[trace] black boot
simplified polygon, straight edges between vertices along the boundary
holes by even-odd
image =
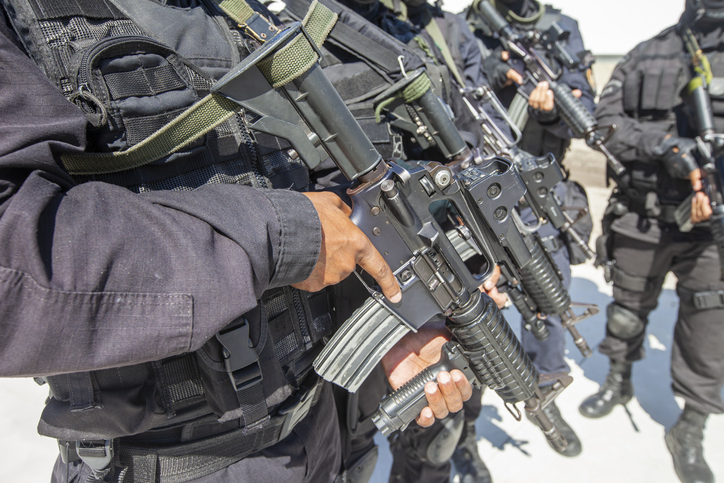
[[[596,394],[590,396],[580,405],[579,410],[582,415],[589,418],[600,418],[608,415],[617,404],[625,405],[633,396],[633,387],[631,381],[631,371],[632,363],[626,362],[610,361],[610,371],[606,378],[606,381]]]
[[[452,457],[452,461],[461,483],[493,483],[488,469],[480,457],[478,450],[474,421],[466,421],[462,434]]]
[[[665,439],[668,448],[672,456],[676,472],[682,483],[714,483],[714,478],[712,472],[704,459],[702,446],[704,426],[708,415],[686,407],[676,423],[667,433]]]
[[[580,440],[574,431],[562,417],[560,411],[556,405],[555,401],[551,401],[543,410],[543,412],[558,429],[568,442],[568,444],[564,450],[560,451],[552,446],[553,449],[560,454],[567,457],[573,457],[579,455],[582,450],[582,446]]]

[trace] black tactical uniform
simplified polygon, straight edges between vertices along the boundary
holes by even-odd
[[[61,452],[52,481],[231,481],[332,481],[340,465],[340,441],[331,389],[312,372],[310,362],[333,327],[327,291],[311,294],[288,286],[307,278],[318,260],[321,241],[319,218],[309,199],[296,191],[307,190],[313,175],[299,160],[291,159],[286,141],[248,130],[252,115],[241,110],[189,146],[150,164],[107,173],[70,175],[61,166],[60,156],[118,152],[135,146],[208,93],[211,85],[249,53],[251,41],[210,2],[80,1],[5,1],[0,26],[0,171],[2,179],[0,281],[2,322],[0,358],[1,376],[41,376],[51,390],[38,432],[59,440]]]
[[[531,92],[531,85],[517,86],[513,84],[505,86],[507,69],[513,68],[520,74],[525,74],[525,64],[511,53],[509,62],[490,62],[494,58],[499,58],[503,47],[498,39],[486,33],[475,15],[476,1],[466,13],[469,22],[481,44],[488,76],[497,94],[521,130],[520,148],[536,156],[552,153],[561,166],[574,135],[555,111],[548,112],[527,107],[527,100],[519,91]],[[543,5],[534,0],[497,0],[492,2],[513,27],[522,31],[534,29],[544,33],[554,22],[570,34],[566,41],[571,51],[585,56],[583,40],[576,21],[549,5]],[[558,316],[548,316],[544,321],[551,335],[544,341],[538,341],[530,331],[521,330],[521,342],[542,375],[570,371],[565,359],[566,333]],[[568,289],[570,285],[571,273],[570,265],[585,261],[577,247],[564,235],[549,224],[545,224],[538,231],[562,274],[564,286]],[[594,93],[587,72],[571,71],[564,66],[557,82],[581,91],[581,103],[592,112],[594,106]],[[584,189],[577,183],[567,180],[556,185],[555,190],[565,206],[588,207]],[[581,452],[581,445],[572,429],[562,419],[554,402],[547,407],[550,416],[564,432],[570,444],[563,454],[573,456]],[[592,226],[589,215],[576,224],[575,228],[587,241]],[[535,216],[530,209],[522,208],[521,213],[524,222],[535,224]],[[572,211],[571,216],[575,219],[579,215]]]
[[[689,110],[685,89],[693,74],[691,59],[680,33],[690,25],[700,47],[710,62],[714,77],[711,84],[714,117],[718,133],[724,128],[724,101],[721,90],[716,89],[724,76],[724,58],[721,2],[705,2],[708,11],[700,21],[691,21],[698,10],[687,1],[687,11],[678,25],[639,45],[622,59],[604,89],[595,115],[602,124],[616,123],[620,128],[606,145],[627,167],[627,175],[619,178],[603,221],[604,237],[598,246],[607,246],[614,300],[608,307],[606,337],[599,349],[611,359],[611,371],[600,391],[582,403],[580,410],[586,417],[604,417],[617,404],[625,404],[633,395],[630,377],[632,363],[644,357],[643,343],[649,314],[656,306],[665,275],[671,271],[676,275],[680,306],[675,330],[671,372],[674,393],[687,401],[684,415],[666,438],[678,473],[683,482],[710,482],[714,479],[703,459],[701,444],[705,415],[724,411],[721,392],[724,381],[724,357],[721,348],[724,343],[724,306],[721,302],[724,286],[720,278],[719,257],[709,229],[703,224],[687,232],[680,230],[673,213],[681,203],[685,213],[689,210],[692,187],[686,175],[697,165],[681,170],[681,156],[697,134]],[[710,12],[712,3],[718,8]]]

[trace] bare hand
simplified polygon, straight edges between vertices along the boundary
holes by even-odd
[[[415,333],[409,333],[400,340],[382,359],[383,368],[393,389],[399,388],[424,369],[440,360],[442,347],[450,338],[450,332],[441,324],[428,323]],[[438,374],[437,383],[428,382],[424,388],[428,404],[416,419],[417,423],[423,427],[428,427],[433,424],[436,418],[440,419],[445,417],[451,412],[456,412],[463,408],[463,402],[472,396],[472,387],[467,379],[461,371],[455,369],[449,373],[444,371]]]
[[[550,90],[548,82],[542,81],[534,88],[529,97],[529,104],[532,108],[544,111],[552,111],[555,106],[553,91]]]
[[[710,201],[707,195],[702,190],[703,186],[701,178],[701,169],[695,169],[690,173],[689,178],[696,196],[692,199],[691,214],[691,219],[693,223],[699,223],[708,220],[712,214],[712,210],[710,205]]]
[[[511,85],[514,83],[520,86],[523,82],[523,76],[514,69],[512,68],[507,71],[506,76],[508,80],[504,85],[506,86]],[[506,51],[502,51],[501,56],[502,60],[507,62],[509,59],[509,53]]]
[[[504,308],[508,299],[506,294],[500,293],[497,288],[497,284],[499,280],[501,273],[499,266],[496,264],[491,275],[479,288],[481,292],[485,293],[493,299],[499,309]]]
[[[353,210],[335,194],[330,192],[309,192],[304,194],[312,201],[320,219],[322,231],[322,243],[318,261],[309,277],[302,282],[293,285],[293,287],[310,292],[315,292],[327,286],[336,284],[351,274],[358,265],[373,277],[379,284],[384,294],[391,302],[396,303],[401,300],[401,290],[388,264],[365,235],[349,218]]]

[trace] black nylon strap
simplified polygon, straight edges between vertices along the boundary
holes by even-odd
[[[61,2],[54,0],[30,0],[30,3],[39,20],[48,20],[78,16],[96,19],[122,19],[126,18],[114,5],[104,0],[73,0]]]
[[[125,481],[132,481],[136,483],[182,483],[206,476],[235,463],[249,455],[274,444],[289,435],[298,422],[305,418],[310,408],[317,403],[324,387],[325,381],[315,375],[300,391],[300,396],[292,399],[287,409],[282,409],[275,415],[249,428],[242,428],[194,442],[157,447],[137,446],[120,441],[116,451],[118,470],[126,472]]]
[[[70,407],[71,411],[80,411],[90,409],[96,406],[95,392],[91,375],[88,371],[81,373],[72,373],[66,375],[67,386],[69,393]]]
[[[328,36],[328,40],[340,47],[351,52],[361,59],[373,64],[385,73],[395,72],[400,69],[397,63],[397,54],[389,50],[348,26],[341,21],[337,21],[335,25]],[[285,2],[287,11],[295,17],[303,18],[309,6],[309,2],[302,0],[290,0]],[[335,13],[339,14],[344,11],[340,6],[328,1],[319,1]]]
[[[611,270],[613,284],[618,287],[627,290],[635,292],[645,292],[650,285],[650,281],[644,277],[633,276],[626,273],[615,265],[614,265]]]
[[[116,100],[134,96],[151,96],[178,89],[182,89],[186,88],[186,84],[170,63],[161,65],[146,69],[139,69],[128,72],[108,73],[103,76],[108,88],[112,99]]]

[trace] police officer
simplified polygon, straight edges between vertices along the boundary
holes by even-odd
[[[339,433],[330,387],[314,374],[310,366],[323,338],[333,333],[333,304],[324,288],[345,278],[358,265],[373,275],[390,301],[400,300],[399,288],[383,258],[349,219],[350,208],[332,193],[306,192],[315,174],[294,158],[285,140],[248,130],[254,115],[242,110],[170,150],[153,143],[172,139],[167,128],[195,117],[191,106],[207,105],[210,86],[259,44],[212,2],[158,2],[139,0],[57,2],[41,0],[3,2],[0,31],[0,177],[3,188],[0,213],[2,314],[0,376],[33,376],[48,384],[51,393],[39,424],[39,433],[59,440],[60,454],[52,481],[239,481],[264,478],[274,481],[333,481],[340,466]],[[462,374],[454,373],[428,392],[429,405],[417,420],[423,427],[459,408],[471,389]],[[411,337],[392,350],[388,360],[402,360],[412,351],[424,357],[412,363],[423,367],[433,362],[423,354],[438,354],[445,333],[426,328],[426,337]],[[398,387],[415,372],[407,365],[386,365],[392,387]],[[271,32],[275,20],[260,5],[250,2]]]
[[[689,214],[694,223],[704,221],[711,213],[706,195],[701,191],[700,171],[695,160],[698,155],[695,140],[698,130],[688,88],[695,72],[692,62],[700,49],[713,70],[710,86],[719,85],[723,76],[722,27],[724,23],[724,2],[711,0],[697,1],[689,0],[678,24],[640,44],[621,60],[603,91],[595,114],[601,124],[617,124],[619,129],[606,145],[627,167],[627,174],[614,178],[617,184],[603,220],[604,237],[598,246],[607,247],[614,300],[607,308],[606,337],[598,349],[610,358],[610,372],[600,390],[581,403],[580,412],[588,418],[604,418],[617,404],[626,404],[633,396],[631,377],[632,363],[644,357],[643,343],[649,314],[656,306],[665,275],[671,271],[677,276],[676,290],[680,304],[674,335],[671,369],[673,393],[685,399],[685,408],[678,421],[666,434],[666,443],[672,455],[676,472],[683,483],[710,483],[715,480],[702,455],[703,431],[708,414],[724,412],[721,392],[724,381],[724,337],[722,295],[724,286],[720,278],[719,254],[706,223],[680,229],[677,213]],[[711,87],[712,110],[717,133],[724,129],[724,107],[719,91]],[[693,39],[688,48],[684,40],[688,36]]]
[[[540,82],[534,87],[524,84],[525,66],[522,61],[505,51],[500,42],[482,25],[477,12],[478,6],[483,0],[476,0],[465,14],[480,43],[483,54],[485,70],[492,87],[522,131],[519,147],[536,156],[552,153],[561,165],[573,134],[559,116],[553,94],[547,82]],[[568,33],[567,46],[572,52],[585,53],[583,41],[576,21],[548,5],[543,5],[535,0],[489,0],[513,27],[520,32],[535,29],[542,33],[555,22]],[[541,374],[569,372],[570,368],[564,359],[566,331],[557,316],[548,316],[544,322],[551,335],[544,341],[539,341],[528,330],[520,331],[523,345]],[[564,278],[564,286],[568,289],[570,282],[570,264],[581,263],[586,260],[573,243],[549,224],[544,224],[538,231]],[[573,95],[580,99],[585,107],[592,111],[594,104],[594,92],[586,72],[569,70],[564,66],[557,82],[571,88]],[[583,450],[579,438],[563,418],[553,401],[545,408],[545,412],[558,427],[568,442],[566,449],[558,452],[565,456],[576,456]],[[581,186],[571,181],[564,181],[555,186],[555,190],[565,206],[577,205],[587,207],[585,192]],[[590,233],[590,216],[575,225],[575,229],[587,240]],[[521,211],[522,219],[529,223],[535,223],[535,217],[529,208]]]

